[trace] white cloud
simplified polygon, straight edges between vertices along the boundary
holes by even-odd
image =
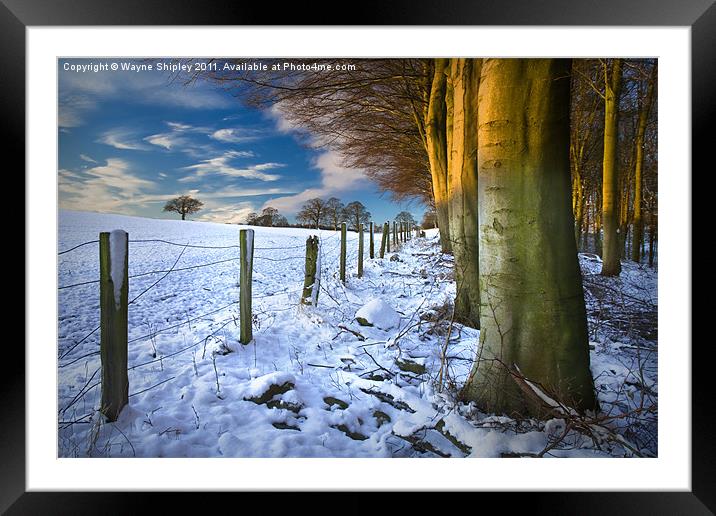
[[[239,128],[223,128],[215,131],[208,136],[212,139],[226,143],[241,143],[255,140],[260,138],[260,133],[255,130]]]
[[[83,154],[80,154],[80,159],[87,162],[97,164],[98,162],[92,158],[87,155]]]
[[[149,136],[144,138],[144,140],[153,145],[159,146],[164,148],[170,150],[183,140],[182,138],[174,136],[172,133],[165,133],[163,134],[157,134]]]
[[[237,224],[245,222],[248,214],[255,210],[254,206],[249,202],[242,202],[232,205],[218,206],[214,206],[210,203],[206,203],[203,212],[196,220],[212,222],[231,223]]]
[[[183,131],[187,130],[192,129],[191,125],[184,124],[176,122],[166,122],[166,123],[171,129],[179,131]]]
[[[189,182],[196,181],[200,178],[209,174],[216,174],[234,177],[239,177],[264,181],[275,181],[281,177],[275,174],[266,174],[263,170],[270,170],[282,167],[286,165],[279,163],[263,163],[240,168],[230,165],[231,161],[238,158],[244,158],[253,156],[253,153],[244,151],[229,151],[218,157],[203,160],[197,164],[192,165],[182,168],[195,172],[195,174],[179,179],[183,182]]]
[[[321,187],[311,188],[290,196],[281,197],[267,201],[263,207],[272,206],[285,214],[295,214],[307,200],[317,197],[322,198],[327,198],[331,196],[338,196],[351,190],[361,187],[366,180],[363,170],[347,168],[340,165],[341,157],[337,152],[328,151],[319,155],[314,163],[314,167],[320,170],[321,178]]]
[[[106,132],[101,135],[97,142],[105,144],[121,150],[149,150],[149,147],[136,140],[136,138],[132,132],[126,129],[120,129],[114,129]]]
[[[88,211],[107,212],[132,213],[136,209],[144,190],[153,188],[155,183],[138,177],[129,171],[130,165],[125,161],[118,158],[108,158],[106,164],[90,168],[80,173],[63,169],[58,172],[59,178],[60,205],[62,208]]]

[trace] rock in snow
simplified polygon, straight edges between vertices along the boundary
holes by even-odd
[[[381,299],[375,298],[364,305],[356,312],[355,317],[358,323],[364,326],[374,326],[383,330],[387,330],[398,326],[400,322],[400,316],[393,308]]]

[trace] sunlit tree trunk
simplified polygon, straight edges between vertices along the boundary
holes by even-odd
[[[455,276],[457,292],[455,302],[455,320],[479,329],[479,264],[477,192],[477,115],[479,77],[481,66],[481,59],[451,59],[449,73],[448,100],[448,123],[450,150],[448,161],[448,186],[450,234],[452,238],[452,249],[455,259]]]
[[[610,67],[605,66],[605,114],[602,201],[602,221],[604,232],[602,247],[602,267],[601,274],[607,276],[619,275],[621,268],[620,256],[619,219],[618,203],[619,199],[619,177],[617,163],[618,122],[619,100],[621,85],[621,71],[622,63],[620,59],[614,59]]]
[[[486,411],[510,414],[527,414],[539,412],[523,396],[509,372],[515,365],[525,375],[577,409],[594,409],[596,404],[589,364],[587,325],[581,278],[574,237],[574,220],[571,208],[569,145],[569,85],[570,59],[487,59],[483,62],[479,90],[478,137],[478,192],[480,262],[480,347],[477,359],[462,395]]]
[[[644,151],[644,142],[647,123],[654,94],[654,88],[656,81],[657,67],[656,62],[653,67],[647,88],[647,93],[640,110],[636,136],[635,163],[634,217],[633,228],[632,260],[638,263],[641,261],[641,247],[643,239],[643,226],[642,209],[643,195],[642,191],[643,177]]]
[[[434,70],[425,117],[425,128],[426,146],[430,167],[441,245],[443,252],[451,252],[451,238],[449,224],[449,210],[447,192],[447,113],[446,103],[448,59],[435,59]]]

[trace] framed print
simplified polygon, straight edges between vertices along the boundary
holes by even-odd
[[[2,431],[3,509],[18,514],[85,505],[122,512],[141,502],[121,491],[533,491],[521,501],[528,507],[543,497],[543,513],[632,509],[648,513],[707,513],[714,510],[708,362],[691,340],[691,157],[701,156],[713,101],[710,82],[716,10],[707,2],[599,6],[550,4],[423,6],[357,7],[349,25],[321,14],[299,26],[293,12],[219,2],[179,8],[171,4],[52,3],[3,1],[3,96],[10,148],[26,147],[26,349],[3,377],[7,424]]]

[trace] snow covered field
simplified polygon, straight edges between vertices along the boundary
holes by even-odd
[[[517,421],[478,412],[473,407],[455,402],[454,394],[468,374],[477,351],[479,332],[456,324],[448,333],[449,303],[455,295],[451,257],[439,254],[436,231],[428,231],[427,238],[413,239],[383,259],[369,259],[367,234],[363,278],[356,278],[358,234],[348,232],[348,278],[345,286],[338,280],[340,237],[339,232],[281,228],[256,228],[253,282],[254,342],[245,346],[238,343],[238,245],[241,226],[60,211],[59,230],[58,454],[62,457],[466,457],[490,457],[542,453],[546,456],[627,456],[656,454],[656,272],[627,264],[621,278],[604,281],[598,275],[598,257],[581,255],[590,325],[592,367],[603,413],[593,436],[565,430],[564,420]],[[98,246],[95,242],[64,252],[116,228],[129,232],[129,339],[129,403],[116,423],[103,423],[96,410],[100,399],[99,323]],[[314,233],[321,237],[321,288],[317,308],[298,304],[303,283],[306,238]],[[368,303],[362,313],[374,318],[377,305],[380,323],[372,327],[359,325],[355,314]],[[376,235],[376,257],[381,235]]]

